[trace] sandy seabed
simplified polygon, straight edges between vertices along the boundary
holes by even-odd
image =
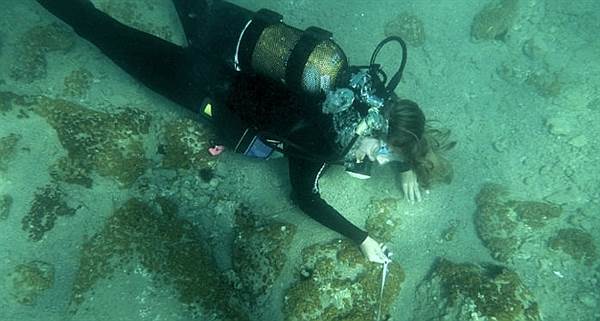
[[[459,144],[447,155],[455,170],[452,183],[433,187],[419,204],[406,203],[390,168],[378,168],[369,181],[356,181],[334,167],[321,180],[322,196],[358,226],[364,226],[369,206],[381,199],[395,199],[391,214],[399,222],[388,242],[406,277],[389,310],[392,320],[420,320],[428,301],[421,287],[428,282],[435,261],[442,257],[457,263],[498,263],[516,272],[539,306],[540,314],[547,320],[600,320],[599,266],[596,258],[600,227],[599,149],[596,139],[600,134],[600,3],[594,1],[520,0],[506,25],[508,29],[488,39],[472,29],[488,1],[392,1],[240,0],[232,2],[253,10],[267,8],[284,14],[286,23],[301,28],[315,25],[331,31],[353,64],[366,64],[375,45],[395,28],[394,21],[408,19],[420,25],[409,30],[409,61],[397,94],[419,102],[429,118],[452,130],[452,137]],[[173,268],[156,263],[175,286],[160,287],[144,256],[125,262],[100,276],[82,281],[81,270],[87,250],[107,250],[108,263],[118,247],[98,247],[96,242],[110,221],[131,198],[175,200],[179,207],[174,224],[185,231],[190,228],[215,260],[216,271],[206,268],[208,276],[232,269],[235,217],[242,203],[259,217],[294,226],[295,234],[285,244],[287,258],[250,320],[281,320],[285,291],[294,281],[304,248],[340,237],[306,217],[288,199],[290,190],[285,159],[259,162],[225,152],[211,167],[213,179],[204,179],[197,169],[166,166],[158,154],[167,124],[184,124],[195,116],[142,86],[69,29],[60,29],[62,38],[28,56],[45,32],[30,31],[58,22],[34,1],[0,0],[0,185],[0,320],[188,320],[200,314],[185,308]],[[41,97],[68,101],[98,112],[97,120],[129,107],[151,117],[148,127],[139,129],[144,158],[149,164],[140,176],[101,175],[117,168],[94,163],[92,187],[81,181],[61,184],[60,189],[68,211],[55,215],[50,223],[27,220],[39,196],[55,193],[43,188],[54,182],[57,162],[69,153],[51,117],[27,108]],[[509,208],[512,200],[560,205],[561,215],[539,226],[521,225],[505,238],[519,240],[509,260],[502,260],[476,223],[481,209],[475,199],[488,184],[502,185],[508,195],[501,203]],[[174,11],[168,0],[96,0],[96,4],[122,21],[179,44],[185,42]],[[578,245],[594,250],[579,258],[568,254],[555,238],[561,230],[581,232]],[[389,52],[382,56],[381,63],[392,71],[399,58]],[[48,229],[37,238],[30,225],[35,223]],[[497,16],[487,32],[504,26]],[[152,252],[153,244],[144,243],[143,251]],[[170,206],[158,201],[162,214]],[[170,254],[163,242],[155,247]],[[199,288],[208,280],[194,279]],[[41,202],[40,211],[53,211]],[[139,224],[156,222],[142,217]],[[154,232],[168,234],[172,232],[158,228]],[[482,316],[471,315],[471,320],[484,320]],[[143,213],[157,209],[141,207]]]

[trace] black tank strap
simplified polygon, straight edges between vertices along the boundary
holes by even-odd
[[[287,65],[286,74],[286,83],[291,88],[298,89],[301,87],[302,75],[306,63],[310,55],[318,44],[331,39],[332,37],[332,33],[326,30],[314,26],[308,28],[304,31],[296,45],[292,51]]]

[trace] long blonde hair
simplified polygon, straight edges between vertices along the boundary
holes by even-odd
[[[449,140],[450,130],[446,129],[439,129],[432,125],[432,122],[427,122],[423,112],[414,101],[393,97],[388,116],[389,124],[387,142],[395,153],[402,155],[410,167],[416,174],[421,186],[427,188],[436,183],[450,183],[453,177],[453,169],[450,163],[444,156],[445,152],[454,147],[457,143]]]

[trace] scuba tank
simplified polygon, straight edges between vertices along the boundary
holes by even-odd
[[[290,89],[318,95],[333,89],[346,71],[348,66],[346,55],[332,39],[332,33],[316,27],[310,27],[303,31],[283,23],[281,14],[265,9],[254,12],[224,1],[206,1],[201,17],[196,17],[194,24],[196,37],[188,40],[192,46],[213,61],[222,62],[230,69],[243,72],[253,72],[281,83]]]

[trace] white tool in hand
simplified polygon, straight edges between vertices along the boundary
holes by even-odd
[[[391,256],[394,254],[385,249],[385,254],[387,259],[384,261],[382,271],[382,279],[380,292],[379,303],[378,311],[377,316],[377,321],[381,321],[381,312],[383,300],[383,296],[385,285],[386,280],[388,272],[388,266],[390,262],[391,264]]]

